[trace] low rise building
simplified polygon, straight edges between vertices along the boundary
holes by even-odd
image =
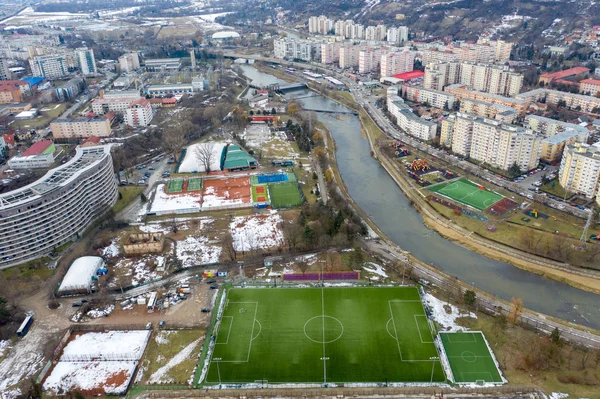
[[[54,162],[54,155],[56,148],[53,142],[49,140],[42,140],[34,144],[20,155],[15,156],[8,161],[8,165],[13,169],[29,169],[48,168],[52,166]]]
[[[396,96],[388,97],[387,104],[387,108],[388,110],[396,120],[397,125],[408,134],[421,140],[426,141],[433,140],[436,136],[437,130],[437,126],[434,122],[428,121],[414,114],[401,98]]]
[[[460,102],[460,112],[471,114],[487,118],[495,119],[507,123],[513,123],[517,117],[517,111],[513,108],[498,104],[467,98],[463,98]]]
[[[444,91],[455,95],[460,102],[463,98],[472,99],[505,106],[515,109],[515,110],[519,116],[524,116],[531,101],[519,97],[519,95],[514,98],[480,92],[469,89],[464,85],[460,84],[453,84],[455,85],[450,85],[444,88]]]
[[[26,96],[30,93],[29,85],[26,81],[20,80],[2,80],[0,83],[0,104],[4,104],[21,103]]]
[[[580,86],[579,92],[583,94],[591,96],[596,96],[599,92],[600,94],[600,80],[596,79],[586,79],[579,82]]]
[[[153,97],[161,97],[166,96],[186,94],[190,94],[194,92],[194,88],[192,84],[170,84],[168,85],[150,85],[145,88],[144,91],[145,94]]]
[[[151,72],[159,72],[168,71],[172,72],[177,71],[181,68],[181,58],[165,58],[163,59],[145,59],[145,67],[146,71]]]
[[[553,82],[567,78],[575,78],[579,76],[583,76],[588,73],[589,73],[590,69],[583,67],[575,67],[568,69],[551,73],[547,73],[541,74],[538,80],[538,83],[542,83],[547,85]]]
[[[416,102],[424,104],[428,104],[433,107],[448,110],[453,108],[456,98],[453,94],[446,92],[419,87],[406,85],[400,85],[399,88],[400,96],[410,101]]]
[[[66,82],[60,83],[55,89],[56,96],[59,101],[70,100],[74,99],[81,91],[85,86],[85,80],[82,78],[76,77],[78,78],[73,78]]]
[[[111,125],[110,118],[104,115],[90,118],[61,119],[57,119],[50,124],[50,127],[52,131],[53,138],[58,140],[63,139],[76,139],[92,137],[107,137],[111,135]]]

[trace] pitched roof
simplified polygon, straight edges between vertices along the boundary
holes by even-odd
[[[3,80],[5,81],[0,81],[0,91],[14,90],[19,88],[19,86],[24,85],[29,85],[29,83],[25,81],[21,80]]]
[[[42,140],[35,143],[24,152],[23,151],[22,156],[39,155],[43,153],[49,146],[53,144],[54,143],[50,140]]]

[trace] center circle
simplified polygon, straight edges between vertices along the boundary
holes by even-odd
[[[462,360],[466,362],[472,363],[476,361],[477,361],[477,356],[472,352],[468,351],[464,351],[461,355]]]
[[[337,340],[342,336],[344,328],[342,324],[338,319],[331,316],[324,315],[321,315],[310,318],[304,325],[304,332],[306,337],[310,340],[316,343],[325,343],[323,344],[331,343]]]

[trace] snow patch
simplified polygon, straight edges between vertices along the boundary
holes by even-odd
[[[370,273],[375,274],[376,274],[384,278],[388,278],[388,276],[382,266],[377,264],[373,262],[367,262],[361,267],[366,271]],[[370,265],[373,267],[368,267],[364,265]]]
[[[158,369],[149,379],[148,383],[169,383],[173,382],[173,378],[165,378],[168,372],[174,367],[181,363],[189,357],[195,348],[201,340],[200,338],[195,341],[191,343],[178,353],[166,364]]]
[[[284,244],[284,240],[283,233],[280,226],[282,221],[281,217],[275,212],[268,215],[262,215],[235,217],[230,224],[230,229],[233,239],[233,245],[236,251],[248,251],[280,247]]]
[[[464,317],[478,318],[473,312],[461,313],[460,311],[456,306],[440,300],[427,292],[424,297],[424,301],[432,309],[432,317],[436,322],[444,327],[445,331],[466,331],[467,329],[457,324],[456,319]],[[450,309],[449,313],[445,310]]]

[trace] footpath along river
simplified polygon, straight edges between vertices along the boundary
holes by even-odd
[[[298,102],[308,109],[344,112],[343,116],[316,112],[317,117],[330,131],[336,143],[336,154],[339,171],[353,200],[368,214],[371,219],[391,240],[421,260],[437,267],[445,272],[482,290],[507,300],[519,296],[527,308],[552,316],[600,330],[600,296],[517,268],[507,263],[493,260],[464,248],[446,239],[424,225],[422,216],[410,204],[406,197],[378,161],[371,157],[369,143],[362,135],[359,117],[347,113],[349,109],[327,98],[308,91],[298,91],[288,94],[288,98],[299,97]],[[247,65],[242,65],[244,73],[257,84],[286,83]]]

